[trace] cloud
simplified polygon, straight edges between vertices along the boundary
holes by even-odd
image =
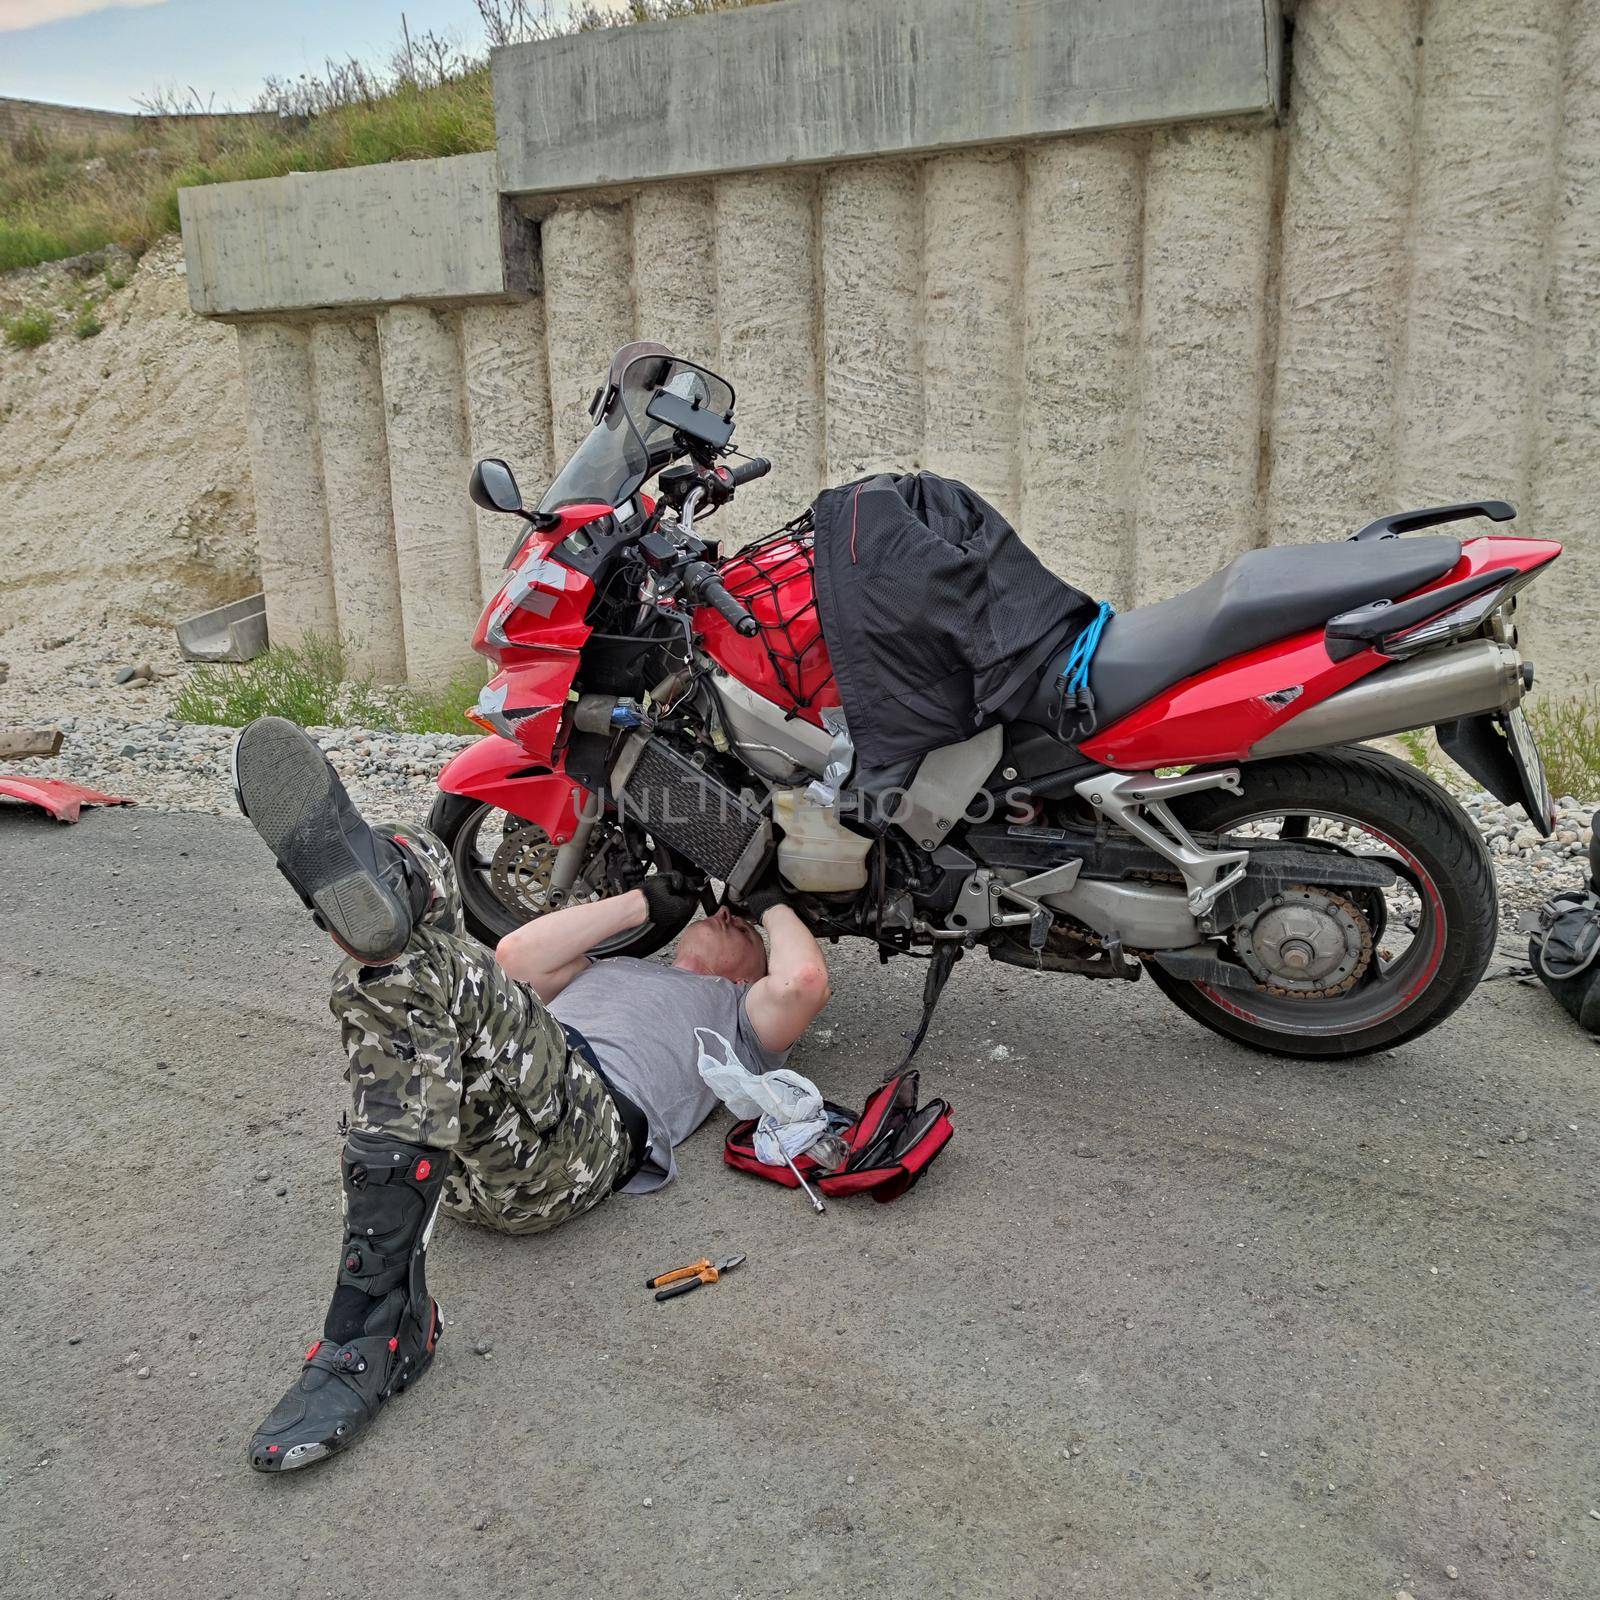
[[[142,7],[164,4],[167,0],[0,0],[0,32],[21,30],[115,7]]]

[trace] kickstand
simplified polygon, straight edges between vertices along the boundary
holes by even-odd
[[[906,1068],[919,1049],[924,1040],[943,989],[954,966],[964,953],[963,947],[958,940],[946,940],[937,945],[930,960],[923,991],[923,1010],[916,1030],[909,1038],[909,1046],[902,1060],[887,1077],[892,1077]]]

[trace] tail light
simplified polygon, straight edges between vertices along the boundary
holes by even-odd
[[[1538,569],[1529,571],[1503,566],[1398,602],[1379,600],[1332,618],[1326,626],[1324,640],[1329,656],[1336,662],[1371,648],[1392,659],[1406,659],[1425,650],[1473,636],[1537,574]],[[1509,643],[1516,634],[1507,618],[1492,624],[1496,638]]]

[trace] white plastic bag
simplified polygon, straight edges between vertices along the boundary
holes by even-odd
[[[696,1028],[699,1076],[736,1117],[759,1119],[754,1141],[757,1157],[766,1164],[783,1166],[785,1151],[791,1158],[805,1151],[828,1127],[822,1095],[815,1083],[786,1067],[762,1074],[749,1073],[726,1038],[710,1028]],[[707,1049],[707,1036],[721,1047],[720,1059]]]

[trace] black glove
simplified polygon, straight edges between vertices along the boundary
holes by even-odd
[[[675,871],[659,871],[646,878],[640,887],[647,904],[648,921],[658,926],[666,926],[683,919],[685,909],[684,902],[693,898],[697,890],[685,874]]]
[[[787,893],[783,887],[775,862],[751,885],[745,890],[736,907],[740,913],[759,925],[766,911],[775,906],[787,904]]]

